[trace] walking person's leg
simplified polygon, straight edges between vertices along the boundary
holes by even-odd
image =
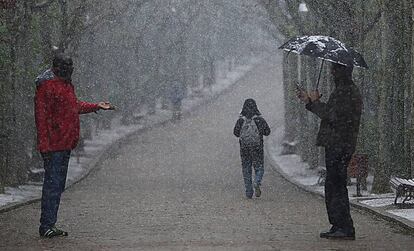
[[[255,173],[255,183],[254,185],[255,189],[255,193],[256,197],[260,197],[261,195],[261,190],[260,188],[262,181],[264,173],[264,156],[263,149],[257,149],[254,153],[253,165]]]
[[[175,101],[172,105],[172,119],[173,121],[177,120],[177,113],[178,107],[177,109],[177,104]]]
[[[253,194],[252,181],[252,160],[250,154],[242,149],[241,150],[242,170],[244,183],[245,185],[245,191],[246,197],[251,198],[252,198]]]
[[[181,119],[181,111],[182,101],[180,100],[174,100],[172,106],[172,114],[173,112],[172,120],[176,121]]]
[[[178,102],[177,107],[177,120],[181,120],[182,116],[182,101],[181,98]]]
[[[41,236],[50,237],[61,235],[67,235],[67,233],[55,228],[55,224],[57,220],[57,215],[60,202],[60,198],[64,188],[65,183],[67,171],[67,167],[69,159],[70,151],[60,151],[58,152],[51,152],[43,155],[45,172],[42,192],[41,207],[41,214],[39,232]]]

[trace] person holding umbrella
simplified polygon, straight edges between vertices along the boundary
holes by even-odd
[[[294,51],[298,53],[316,57],[332,62],[331,71],[335,85],[335,87],[326,104],[320,100],[321,96],[318,90],[308,92],[299,88],[297,90],[297,97],[306,104],[306,109],[318,116],[321,120],[320,126],[317,138],[317,146],[321,146],[325,148],[326,175],[325,186],[325,200],[329,221],[332,226],[328,231],[320,233],[321,238],[355,240],[355,231],[353,221],[351,216],[347,186],[347,168],[356,147],[362,109],[362,98],[359,89],[354,83],[352,79],[353,66],[368,67],[360,54],[350,48],[346,48],[344,44],[330,37],[316,36],[306,37],[292,39],[293,46],[289,46],[289,42],[285,44],[289,51]],[[320,76],[319,74],[318,85]]]
[[[325,184],[325,199],[329,222],[332,226],[329,231],[320,233],[320,238],[326,238],[355,239],[355,231],[350,213],[347,185],[347,168],[356,147],[358,133],[362,108],[362,98],[357,86],[352,82],[352,67],[348,67],[337,64],[333,64],[331,72],[334,78],[335,89],[330,96],[327,103],[320,101],[320,95],[318,91],[313,91],[309,93],[302,90],[298,89],[297,93],[299,98],[306,103],[306,109],[317,115],[321,120],[320,126],[317,138],[317,145],[325,148],[326,177]]]

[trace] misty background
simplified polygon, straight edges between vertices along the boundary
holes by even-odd
[[[41,158],[36,149],[36,137],[34,121],[33,102],[36,76],[49,68],[55,50],[62,50],[73,57],[75,69],[73,79],[78,99],[93,102],[104,100],[110,101],[117,107],[117,111],[103,115],[97,114],[82,117],[81,127],[81,141],[76,151],[82,151],[82,142],[92,137],[97,131],[111,128],[113,119],[118,119],[125,125],[136,123],[141,114],[154,113],[157,106],[169,110],[168,89],[173,81],[179,81],[187,87],[187,95],[195,95],[202,90],[213,85],[223,70],[228,71],[252,57],[276,50],[274,37],[275,29],[262,6],[254,1],[245,0],[223,1],[171,0],[131,0],[43,1],[29,0],[27,1],[0,1],[4,8],[0,10],[0,109],[0,193],[5,186],[16,186],[31,180],[31,170],[42,166]]]
[[[33,114],[34,78],[49,67],[54,47],[62,49],[75,59],[74,83],[79,98],[90,101],[109,100],[117,106],[118,111],[102,116],[98,114],[82,118],[82,140],[90,138],[96,131],[111,127],[111,121],[117,118],[124,124],[136,123],[141,114],[154,113],[154,107],[170,108],[165,94],[173,81],[179,81],[187,86],[187,95],[194,95],[214,84],[222,72],[244,62],[251,56],[272,55],[280,44],[288,38],[300,35],[326,35],[335,37],[362,54],[369,66],[368,70],[354,69],[354,80],[360,89],[364,100],[364,110],[360,130],[357,153],[365,155],[369,162],[368,171],[373,176],[372,193],[390,193],[389,179],[393,176],[412,178],[414,171],[414,129],[413,119],[414,81],[413,64],[414,46],[413,4],[411,0],[354,0],[350,1],[334,0],[231,0],[227,1],[167,0],[101,0],[43,0],[2,0],[0,17],[0,193],[5,186],[15,186],[29,181],[31,168],[41,167],[41,160],[35,148],[36,139]],[[323,150],[314,146],[319,120],[305,111],[295,96],[295,85],[300,83],[309,90],[313,90],[320,64],[320,60],[283,53],[283,86],[285,114],[285,142],[295,146],[294,152],[313,169],[324,165]],[[328,64],[323,69],[320,87],[325,102],[333,87]]]

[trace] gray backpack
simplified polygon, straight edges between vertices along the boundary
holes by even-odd
[[[241,129],[240,136],[240,142],[242,146],[253,147],[260,146],[261,142],[261,136],[259,132],[258,128],[254,119],[257,116],[253,116],[251,119],[245,118],[247,117],[242,117],[244,121]]]

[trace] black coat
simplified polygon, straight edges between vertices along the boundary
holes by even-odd
[[[351,152],[354,152],[356,147],[361,115],[362,109],[362,98],[358,88],[350,79],[337,84],[337,86],[329,98],[328,102],[324,103],[319,101],[311,102],[306,105],[306,109],[317,115],[321,120],[320,126],[317,138],[317,145],[327,147],[337,146],[345,149]]]

